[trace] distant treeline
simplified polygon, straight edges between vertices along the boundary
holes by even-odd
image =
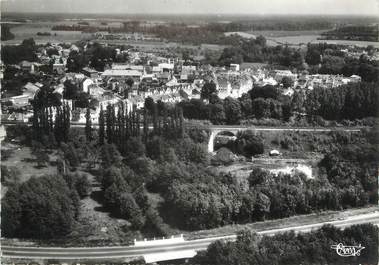
[[[321,30],[328,29],[332,28],[332,23],[328,21],[315,19],[317,20],[290,21],[288,20],[284,21],[280,20],[256,21],[246,21],[227,23],[216,23],[208,25],[216,30],[224,32],[235,31],[249,31],[266,30],[273,31],[271,30],[289,31],[312,30]]]
[[[56,25],[51,28],[52,31],[77,31],[89,33],[92,33],[100,31],[106,31],[110,32],[112,28],[98,27],[91,26],[81,23],[77,25]]]
[[[379,41],[379,28],[376,24],[375,26],[346,26],[338,28],[334,30],[323,33],[322,32],[322,37],[325,39],[343,40],[347,40],[370,41]]]

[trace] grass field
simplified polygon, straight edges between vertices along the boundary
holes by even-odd
[[[36,177],[48,174],[56,174],[57,170],[55,165],[54,165],[57,158],[56,152],[52,152],[48,154],[50,162],[44,167],[38,167],[36,157],[32,153],[30,147],[22,146],[18,144],[6,142],[3,142],[1,148],[2,153],[7,151],[10,152],[10,156],[4,161],[4,160],[1,161],[1,165],[11,168],[16,168],[20,171],[19,180],[21,182],[25,182],[33,176],[37,176]]]
[[[251,34],[257,36],[261,35],[265,37],[269,46],[276,46],[280,44],[287,44],[296,46],[300,44],[315,43],[325,43],[347,45],[355,45],[365,47],[369,45],[373,45],[374,47],[379,48],[379,42],[358,41],[340,40],[317,40],[321,37],[321,33],[328,30],[314,30],[312,31],[250,31],[245,34]]]

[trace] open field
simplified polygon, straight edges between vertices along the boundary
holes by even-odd
[[[281,37],[300,36],[315,35],[319,35],[328,30],[307,30],[291,31],[271,30],[272,31],[264,30],[256,30],[258,31],[253,31],[247,32],[245,33],[253,34],[258,36],[261,35],[266,37],[267,38],[277,38]]]
[[[3,41],[2,42],[3,45],[7,45],[20,44],[24,39],[33,38],[37,44],[43,44],[48,42],[53,43],[72,43],[81,40],[87,39],[91,37],[91,34],[87,33],[83,33],[79,31],[52,31],[51,27],[60,23],[54,22],[38,22],[34,23],[27,23],[12,25],[10,30],[15,36],[15,38],[11,40]],[[51,34],[51,36],[40,36],[36,34],[39,32],[47,32]]]
[[[321,37],[321,33],[326,31],[322,30],[306,31],[269,31],[260,31],[238,32],[234,32],[242,37],[249,38],[254,38],[261,35],[267,39],[267,44],[271,46],[276,46],[282,44],[286,44],[296,46],[300,45],[304,45],[308,43],[326,43],[333,44],[350,45],[354,45],[358,46],[365,47],[369,45],[373,45],[374,47],[379,48],[379,42],[361,41],[337,40],[319,40]],[[233,32],[228,32],[224,34],[229,36]]]
[[[16,168],[20,171],[19,180],[21,182],[25,182],[33,176],[37,177],[42,175],[51,174],[56,174],[57,170],[54,164],[57,157],[56,152],[48,153],[50,162],[44,167],[38,167],[36,159],[32,152],[30,147],[23,146],[16,144],[11,143],[3,142],[1,148],[1,152],[8,152],[4,150],[10,150],[10,156],[5,160],[1,161],[1,165],[10,168]]]

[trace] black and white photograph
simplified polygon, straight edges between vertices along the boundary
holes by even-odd
[[[0,0],[1,53],[0,60],[1,96],[0,100],[1,212],[0,264],[7,265],[346,265],[378,265],[379,239],[379,0],[16,0]]]

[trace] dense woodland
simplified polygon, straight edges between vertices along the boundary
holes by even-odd
[[[356,136],[341,132],[333,133],[331,142],[318,142],[328,147],[325,158],[320,163],[319,176],[315,179],[309,179],[300,174],[294,176],[282,175],[275,177],[263,170],[254,170],[250,175],[247,186],[238,183],[232,175],[216,174],[209,167],[209,158],[204,145],[208,136],[200,131],[192,129],[183,134],[181,129],[174,126],[165,128],[171,122],[163,123],[165,115],[158,115],[157,130],[149,131],[147,139],[142,130],[139,135],[135,126],[120,126],[123,118],[133,123],[133,116],[114,116],[113,110],[107,109],[106,114],[99,118],[104,120],[97,134],[87,126],[85,135],[74,135],[74,128],[70,129],[68,140],[62,140],[60,147],[63,156],[58,164],[60,174],[64,176],[84,163],[91,169],[99,162],[102,168],[97,175],[103,191],[103,204],[113,215],[128,220],[131,224],[130,229],[139,230],[151,235],[167,235],[166,223],[187,230],[207,229],[233,223],[245,223],[268,219],[282,218],[297,214],[304,214],[322,210],[338,210],[351,207],[358,207],[377,202],[376,167],[378,159],[377,154],[377,136],[369,131]],[[238,136],[235,147],[243,154],[251,155],[251,152],[261,152],[261,142],[252,134],[245,133]],[[7,193],[4,198],[5,206],[3,212],[5,216],[17,216],[24,205],[14,198],[18,190],[29,184],[15,185],[14,192]],[[150,207],[147,192],[158,192],[164,199],[164,203],[160,209]],[[48,234],[31,234],[10,226],[8,235],[28,237],[49,237]],[[85,180],[80,180],[79,184],[67,184],[77,188],[78,194],[86,194]],[[63,235],[68,233],[72,223],[76,219],[63,220],[68,223],[66,230],[59,230],[58,234]],[[42,137],[42,141],[46,141],[43,146],[49,146],[50,140],[54,133],[49,137]],[[39,200],[34,200],[35,206],[30,206],[31,211],[39,207]],[[73,204],[77,203],[75,194],[69,195]],[[25,223],[22,227],[30,227],[30,223],[20,217]],[[166,118],[175,120],[175,111]],[[37,226],[43,219],[33,219]],[[30,188],[31,196],[38,191]],[[176,212],[174,217],[166,213]],[[2,226],[6,226],[10,223],[5,221]],[[126,140],[125,145],[119,143]],[[51,229],[57,226],[51,225]],[[152,105],[154,110],[157,106]]]
[[[31,179],[21,184],[15,184],[10,186],[2,202],[2,232],[4,236],[11,238],[17,237],[22,238],[49,239],[52,238],[58,238],[66,235],[72,231],[79,213],[80,199],[88,194],[90,188],[88,180],[83,176],[76,174],[69,174],[65,175],[48,175]]]
[[[204,85],[202,92],[203,99],[210,100],[208,104],[201,100],[193,99],[189,101],[184,101],[179,103],[183,110],[184,117],[190,119],[205,120],[209,120],[214,124],[237,124],[250,119],[268,119],[279,120],[283,122],[289,122],[298,113],[303,113],[307,115],[308,122],[312,124],[323,125],[325,120],[343,121],[360,119],[368,117],[377,117],[379,106],[378,83],[371,83],[363,82],[361,83],[345,85],[331,89],[316,88],[310,91],[296,90],[292,98],[280,94],[280,88],[276,86],[267,85],[263,87],[254,87],[246,94],[237,99],[229,97],[223,100],[217,97],[215,84],[211,83]]]
[[[261,220],[287,217],[296,214],[310,213],[314,211],[330,209],[337,210],[345,208],[362,206],[368,203],[375,203],[377,199],[377,191],[375,174],[377,157],[374,142],[362,146],[359,142],[363,140],[355,137],[350,137],[342,133],[335,135],[334,140],[335,150],[327,154],[320,164],[320,173],[317,179],[308,179],[301,174],[293,176],[285,175],[274,176],[263,170],[255,170],[250,174],[248,187],[241,186],[234,178],[228,175],[221,176],[213,175],[210,171],[206,176],[203,172],[202,177],[190,178],[189,182],[182,177],[175,180],[167,192],[163,193],[171,209],[175,209],[180,220],[178,223],[184,228],[192,230],[211,228],[232,223],[243,223]]]
[[[377,264],[378,260],[378,230],[377,226],[370,224],[350,226],[344,230],[330,226],[324,226],[320,229],[309,233],[300,234],[296,234],[292,232],[273,236],[261,236],[249,231],[243,231],[239,233],[236,242],[230,242],[218,241],[209,246],[206,251],[197,255],[190,263],[194,265],[247,265],[254,264],[261,265],[265,264],[280,265],[321,264],[326,264],[345,265],[348,258],[351,264]],[[358,256],[346,258],[338,256],[332,248],[331,250],[331,245],[335,245],[343,241],[345,245],[360,245],[365,247]]]

